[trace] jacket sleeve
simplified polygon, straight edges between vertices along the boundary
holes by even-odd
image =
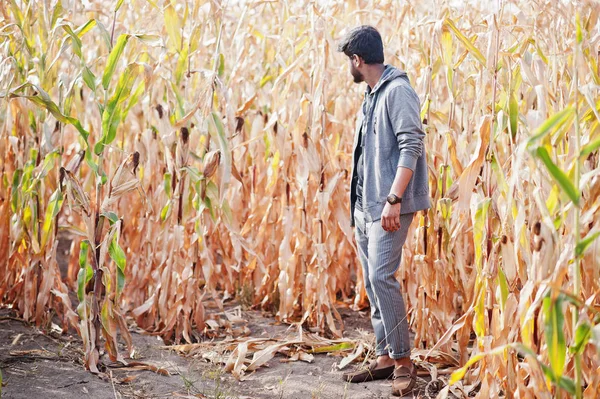
[[[407,85],[401,85],[393,88],[388,92],[387,101],[387,110],[393,132],[396,136],[400,152],[399,162],[397,166],[415,170],[417,161],[423,151],[423,141],[426,134],[423,132],[420,117],[420,105],[418,97],[412,88]]]

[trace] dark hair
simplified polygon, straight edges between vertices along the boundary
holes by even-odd
[[[375,28],[367,25],[356,27],[349,31],[338,45],[338,51],[343,53],[350,57],[355,54],[359,56],[364,60],[366,64],[383,64],[384,60],[383,45],[381,36]]]

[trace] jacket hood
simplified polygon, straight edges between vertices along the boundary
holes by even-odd
[[[385,65],[384,71],[381,77],[375,87],[371,90],[367,84],[366,94],[374,93],[377,91],[388,82],[400,78],[404,79],[408,81],[408,77],[405,71],[400,70],[390,65]]]

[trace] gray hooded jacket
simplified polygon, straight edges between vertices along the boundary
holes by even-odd
[[[356,172],[358,158],[362,145],[364,168],[362,197],[363,211],[367,222],[379,220],[395,178],[397,167],[405,167],[413,170],[413,175],[402,197],[401,213],[406,214],[430,208],[427,162],[423,141],[425,136],[420,119],[420,103],[417,95],[411,86],[407,74],[387,64],[379,81],[372,90],[368,86],[357,122],[353,148],[353,165],[350,195],[351,207],[351,225],[354,226],[354,209],[356,201],[356,188],[358,177]]]

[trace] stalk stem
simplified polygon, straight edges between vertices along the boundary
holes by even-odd
[[[579,118],[578,103],[579,99],[578,78],[578,67],[577,62],[581,47],[581,42],[580,44],[577,38],[573,63],[574,70],[573,74],[575,117],[575,152],[576,156],[575,161],[574,181],[576,190],[579,192],[580,187],[580,167],[581,159],[580,155],[581,139],[581,135],[579,123]],[[574,297],[580,298],[581,286],[580,264],[581,258],[575,253],[575,260],[573,264],[573,283]],[[581,356],[578,352],[574,358],[576,397],[578,399],[582,399],[582,389]],[[573,223],[574,223],[575,249],[580,240],[580,215],[581,211],[579,206],[575,206]],[[572,330],[574,336],[578,323],[578,309],[575,307],[572,317]]]

